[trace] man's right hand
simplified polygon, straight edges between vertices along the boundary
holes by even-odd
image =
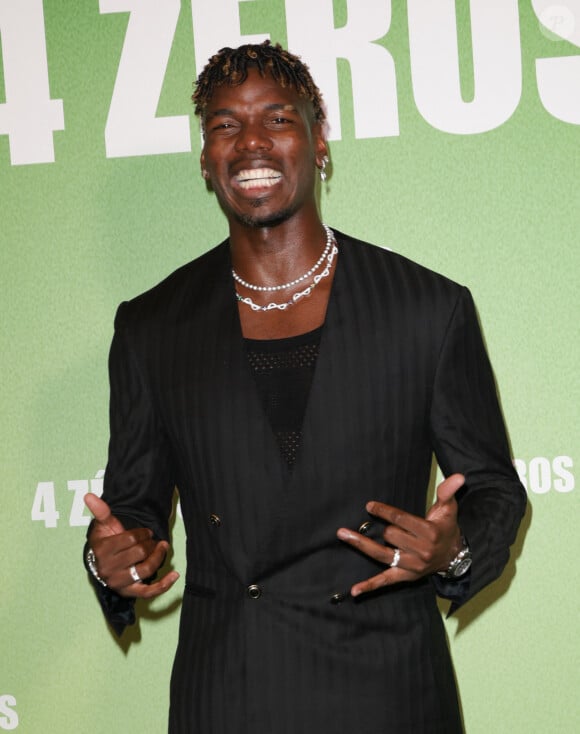
[[[130,570],[133,565],[141,579],[146,579],[154,575],[163,563],[170,546],[166,541],[154,541],[152,530],[145,528],[125,529],[122,524],[111,512],[108,504],[94,494],[88,493],[85,497],[85,504],[94,516],[94,522],[88,538],[89,545],[94,552],[99,575],[112,590],[125,597],[154,598],[166,592],[179,578],[177,571],[171,571],[158,580],[150,584],[134,581]]]

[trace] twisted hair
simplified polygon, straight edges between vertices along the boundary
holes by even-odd
[[[325,120],[321,94],[313,80],[308,68],[299,57],[282,48],[280,44],[271,45],[271,41],[267,40],[260,44],[247,44],[236,48],[224,47],[216,54],[212,56],[198,77],[192,99],[195,105],[195,114],[202,117],[206,107],[218,87],[223,85],[236,86],[240,85],[247,79],[249,67],[256,67],[263,78],[269,73],[281,87],[292,86],[299,96],[306,98],[312,103],[315,120],[321,123]]]

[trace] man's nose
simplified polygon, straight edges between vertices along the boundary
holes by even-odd
[[[264,126],[260,124],[252,123],[246,123],[241,128],[236,138],[236,142],[235,146],[238,151],[245,150],[251,151],[262,150],[269,150],[272,146],[272,140]]]

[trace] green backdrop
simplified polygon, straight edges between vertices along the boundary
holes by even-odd
[[[335,227],[402,253],[469,286],[475,296],[496,373],[516,464],[529,492],[530,507],[505,575],[447,622],[468,734],[579,732],[577,616],[579,593],[576,472],[580,456],[579,297],[580,3],[503,0],[162,0],[0,0],[0,188],[2,387],[0,395],[2,467],[0,653],[0,732],[164,732],[169,675],[176,639],[181,586],[162,599],[140,606],[141,623],[119,644],[107,629],[79,559],[88,517],[81,506],[83,493],[100,489],[107,448],[107,354],[116,306],[224,238],[227,224],[199,175],[200,133],[189,101],[192,80],[213,49],[269,36],[302,53],[328,100],[333,175],[321,195],[322,218]],[[176,517],[173,565],[184,573],[182,524]]]

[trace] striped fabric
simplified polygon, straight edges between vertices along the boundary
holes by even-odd
[[[178,648],[171,683],[170,732],[210,734],[336,734],[357,732],[448,734],[462,731],[451,663],[430,580],[385,589],[355,601],[346,594],[351,585],[376,573],[377,564],[335,539],[338,526],[357,528],[369,518],[364,509],[368,499],[382,500],[423,516],[433,450],[445,474],[463,472],[468,485],[460,491],[460,524],[473,549],[474,563],[466,600],[502,572],[525,505],[525,495],[512,466],[492,376],[468,290],[397,255],[338,234],[339,257],[303,426],[302,444],[292,471],[283,459],[262,406],[244,349],[226,242],[182,268],[148,292],[119,308],[111,354],[111,438],[104,497],[114,511],[167,537],[172,488],[178,485],[187,534],[187,574]],[[382,528],[375,520],[369,534],[379,536]]]

